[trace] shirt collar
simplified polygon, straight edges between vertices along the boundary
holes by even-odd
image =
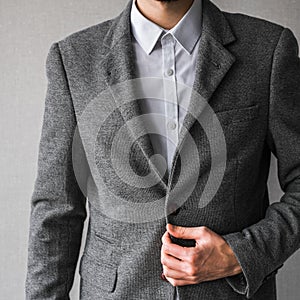
[[[190,8],[178,23],[171,29],[167,31],[151,21],[141,14],[136,5],[135,0],[132,2],[131,17],[131,24],[132,32],[135,38],[139,44],[148,55],[151,53],[157,42],[162,33],[167,32],[165,34],[171,33],[180,45],[190,54],[191,54],[201,34],[202,22],[202,0],[195,0]]]

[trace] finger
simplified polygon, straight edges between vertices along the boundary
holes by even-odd
[[[195,253],[195,247],[183,247],[176,244],[171,241],[168,231],[163,235],[162,239],[164,251],[168,254],[173,256],[181,260],[190,261],[190,257],[194,255]]]
[[[162,237],[162,241],[163,245],[175,245],[182,249],[184,248],[176,244],[174,244],[170,237],[170,235],[168,231],[166,231],[164,235]]]
[[[197,283],[196,282],[184,279],[174,279],[170,277],[166,277],[166,278],[174,287],[177,286],[182,286],[189,285]]]
[[[161,261],[162,265],[167,267],[171,269],[179,271],[186,270],[186,268],[185,264],[181,263],[183,262],[174,257],[167,254],[163,251],[161,251]]]
[[[164,273],[165,277],[175,279],[187,280],[188,278],[186,277],[188,277],[186,273],[185,273],[180,270],[181,271],[175,270],[174,270],[166,266],[163,266],[163,275]]]
[[[167,230],[163,235],[162,238],[162,243],[165,244],[171,244],[172,242],[170,238],[169,233]]]
[[[196,239],[194,240],[200,239],[203,232],[204,227],[184,227],[167,224],[167,231],[173,236],[177,238],[186,239]]]
[[[179,260],[184,260],[189,261],[188,257],[192,255],[192,252],[190,255],[187,253],[192,251],[187,251],[190,249],[187,249],[184,247],[179,246],[175,244],[163,244],[162,248],[164,252],[165,253],[178,259]]]

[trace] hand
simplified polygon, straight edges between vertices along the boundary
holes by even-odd
[[[168,224],[166,233],[162,236],[161,262],[163,266],[163,273],[167,280],[174,286],[180,286],[201,283],[199,282],[210,281],[238,274],[242,272],[241,268],[231,248],[222,237],[206,227],[195,227],[191,228],[187,227],[181,227]],[[197,242],[195,247],[182,247],[172,242],[169,236],[169,233],[175,237],[183,239],[193,239]]]

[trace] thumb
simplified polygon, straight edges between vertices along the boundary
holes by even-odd
[[[201,232],[201,228],[199,227],[184,227],[167,224],[167,231],[173,236],[177,238],[184,239],[193,239],[195,240],[200,238]]]

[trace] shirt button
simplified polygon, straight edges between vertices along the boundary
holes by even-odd
[[[168,76],[172,76],[174,73],[175,72],[171,69],[169,69],[168,71],[167,69],[167,74]]]
[[[173,130],[177,129],[175,128],[177,127],[175,122],[173,121],[169,121],[167,125],[168,129]]]

